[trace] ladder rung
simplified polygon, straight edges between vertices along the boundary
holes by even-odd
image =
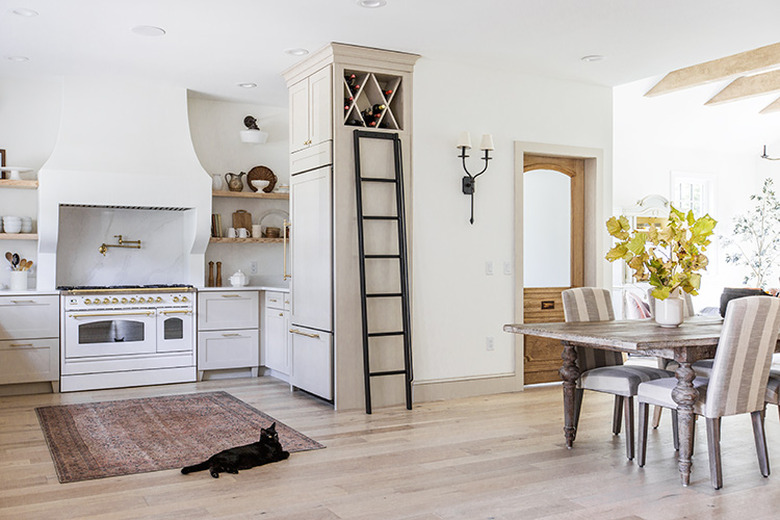
[[[370,259],[379,259],[396,258],[400,258],[400,255],[394,254],[390,255],[380,254],[372,254],[370,255],[365,255],[365,258]]]
[[[370,293],[365,295],[368,298],[386,298],[397,297],[401,297],[404,295],[401,293]]]
[[[376,376],[380,376],[397,375],[405,374],[407,372],[404,370],[394,370],[390,371],[372,372],[369,375],[372,377]]]
[[[369,338],[370,337],[375,337],[392,336],[396,336],[403,335],[405,331],[392,331],[390,332],[384,332],[368,333]]]
[[[363,216],[363,219],[368,220],[398,220],[398,216]]]
[[[361,181],[368,182],[384,182],[395,183],[397,182],[395,178],[382,178],[364,177],[360,177]]]

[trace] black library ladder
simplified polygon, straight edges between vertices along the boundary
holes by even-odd
[[[406,404],[407,409],[412,410],[412,360],[408,279],[408,267],[401,143],[397,133],[354,130],[354,150],[356,183],[359,266],[362,318],[363,356],[366,414],[372,413],[371,389],[371,379],[375,377],[404,376]],[[372,338],[399,336],[403,343],[403,369],[370,371],[371,350],[380,346],[372,344]],[[396,299],[400,301],[401,315],[401,330],[369,331],[368,299]],[[377,254],[365,254],[365,224],[371,221],[395,221],[397,226],[397,252],[388,251]],[[370,183],[394,183],[395,215],[376,214],[364,208],[363,186]],[[391,140],[393,154],[393,176],[383,175],[389,165],[383,164],[377,168],[367,167],[361,160],[361,140]],[[379,271],[384,264],[383,259],[393,259],[398,261],[399,291],[384,292],[367,292],[367,275]],[[372,158],[366,152],[367,159]]]

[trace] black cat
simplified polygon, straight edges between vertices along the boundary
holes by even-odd
[[[184,474],[208,469],[212,477],[218,478],[220,472],[236,474],[241,470],[283,460],[289,458],[289,452],[283,450],[278,438],[274,423],[268,428],[261,428],[261,433],[259,441],[251,444],[227,449],[216,454],[200,464],[185,467],[180,471]]]

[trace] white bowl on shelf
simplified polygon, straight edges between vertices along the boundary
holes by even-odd
[[[261,191],[267,187],[270,183],[270,181],[268,180],[256,179],[251,181],[252,186],[258,190],[256,191]]]
[[[22,228],[22,220],[20,217],[4,216],[3,219],[3,228],[5,233],[11,233],[13,234],[20,233]]]

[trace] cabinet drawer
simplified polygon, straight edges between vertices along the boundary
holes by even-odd
[[[22,338],[55,338],[59,336],[59,300],[57,296],[18,296],[0,297],[0,340]]]
[[[217,330],[230,329],[259,328],[259,291],[220,291],[218,292],[202,292],[198,294],[198,330]]]
[[[333,363],[332,340],[331,334],[295,326],[290,328],[292,347],[292,376],[291,381],[292,385],[328,400],[333,399]]]
[[[332,162],[332,141],[326,141],[319,144],[295,152],[291,154],[291,174],[295,174],[331,164]]]
[[[259,367],[259,334],[257,329],[248,330],[202,332],[198,334],[198,370],[207,370],[237,368]]]
[[[269,308],[283,310],[286,308],[289,308],[289,293],[278,292],[270,291],[265,291],[265,304],[266,308]]]
[[[8,340],[0,341],[0,384],[9,384],[48,381],[53,381],[59,378],[58,366],[59,362],[59,341],[55,339],[36,339],[32,340]]]

